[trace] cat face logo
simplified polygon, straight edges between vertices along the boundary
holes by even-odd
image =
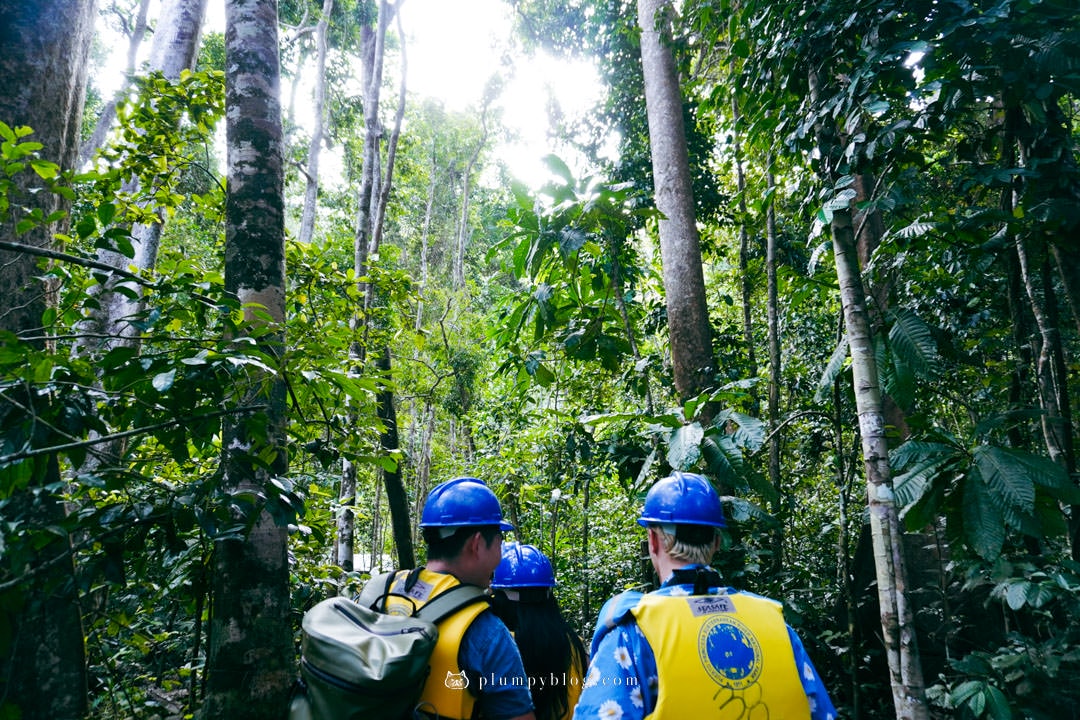
[[[460,690],[465,689],[469,686],[469,681],[463,669],[461,672],[456,674],[449,671],[448,670],[445,678],[444,683],[447,688]]]

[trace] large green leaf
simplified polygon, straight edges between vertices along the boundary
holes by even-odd
[[[830,392],[837,377],[847,368],[849,354],[847,339],[845,335],[835,348],[817,384],[814,400],[819,403],[824,401],[826,393]]]
[[[992,560],[999,556],[1005,539],[1005,523],[998,505],[974,465],[972,471],[966,476],[963,487],[963,498],[962,513],[965,533],[969,544],[983,559]]]
[[[704,436],[704,430],[699,423],[694,422],[683,426],[675,430],[670,436],[667,456],[668,464],[675,470],[688,470],[694,466],[701,457],[701,442]]]
[[[998,507],[1008,507],[1030,515],[1034,509],[1035,493],[1033,478],[1023,463],[1016,462],[1014,455],[1004,448],[992,446],[977,446],[974,451],[974,462],[994,499],[1001,503]]]
[[[909,366],[922,377],[927,378],[938,376],[941,371],[941,363],[936,342],[929,327],[911,310],[903,309],[893,312],[893,324],[889,332],[889,344],[898,365]]]

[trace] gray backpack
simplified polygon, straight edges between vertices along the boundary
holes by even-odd
[[[387,596],[408,597],[390,589],[398,573],[392,572],[371,578],[356,601],[341,597],[333,597],[319,603],[306,612],[303,619],[300,676],[290,705],[289,720],[339,720],[392,719],[409,717],[418,701],[429,672],[429,659],[438,638],[438,622],[473,603],[489,601],[485,590],[473,585],[454,586],[432,598],[410,616],[383,613]],[[406,591],[417,581],[419,568],[409,572],[405,587]]]

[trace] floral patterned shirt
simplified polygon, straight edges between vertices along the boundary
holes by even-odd
[[[624,593],[609,600],[601,611],[591,648],[591,659],[581,696],[574,713],[574,720],[640,720],[654,711],[658,697],[659,680],[655,655],[630,611],[641,597],[640,593]],[[788,626],[788,632],[796,663],[801,670],[801,680],[809,702],[812,720],[835,720],[837,713],[818,674],[797,634]],[[655,593],[667,595],[692,595],[693,585],[674,583],[671,578]],[[712,588],[710,592],[740,593],[730,588]]]

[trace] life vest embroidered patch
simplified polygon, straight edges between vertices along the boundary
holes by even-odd
[[[756,682],[762,671],[762,650],[758,639],[746,625],[728,613],[722,613],[706,621],[699,632],[698,645],[699,659],[709,676],[719,685],[736,690],[745,689]]]

